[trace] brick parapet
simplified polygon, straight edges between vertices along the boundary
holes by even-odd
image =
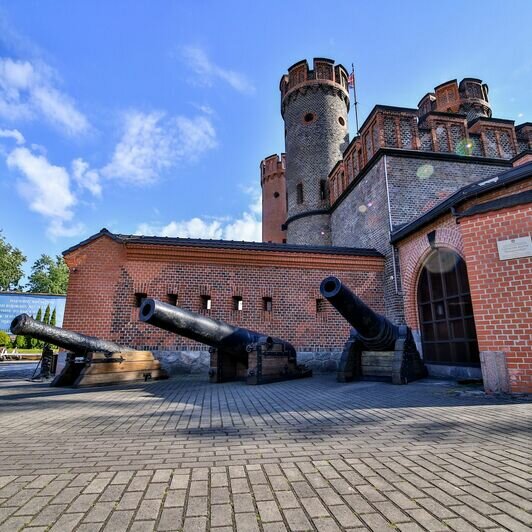
[[[322,58],[314,58],[313,63],[313,70],[310,69],[306,60],[301,61],[291,66],[288,70],[288,74],[283,75],[280,82],[281,100],[281,105],[282,115],[284,116],[285,108],[289,101],[297,96],[300,91],[304,92],[310,88],[316,89],[321,87],[327,90],[334,90],[337,95],[341,97],[349,111],[348,74],[345,68],[341,65],[336,65],[334,60]]]
[[[419,103],[417,108],[406,108],[381,105],[376,105],[360,128],[359,136],[352,141],[343,153],[341,161],[346,170],[346,179],[339,180],[336,167],[328,174],[329,198],[331,206],[335,203],[350,183],[357,178],[358,174],[364,171],[380,148],[388,148],[454,154],[465,157],[479,157],[493,159],[510,160],[527,150],[532,149],[532,125],[528,123],[515,126],[513,121],[492,118],[487,98],[487,86],[476,78],[466,78],[458,85],[457,80],[452,80],[441,85],[435,89],[436,93],[428,93]],[[474,108],[483,108],[482,112],[470,112]]]

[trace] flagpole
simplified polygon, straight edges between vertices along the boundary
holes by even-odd
[[[354,108],[355,115],[356,127],[356,134],[359,135],[358,111],[357,106],[358,108],[358,103],[356,93],[356,85],[354,73],[354,65],[352,62],[352,67],[353,87]]]

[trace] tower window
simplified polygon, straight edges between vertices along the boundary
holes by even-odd
[[[338,119],[338,123],[339,122],[341,126],[345,126],[345,121],[343,117],[339,117]]]
[[[296,187],[296,196],[297,202],[298,204],[302,204],[304,200],[303,188],[303,184],[302,183],[298,183]]]
[[[275,197],[273,198],[278,198],[280,194],[278,193],[280,192],[274,192],[273,196]]]
[[[317,116],[313,113],[309,112],[304,115],[304,122],[306,123],[310,123],[314,121],[316,117]]]
[[[144,299],[147,298],[147,294],[145,293],[136,293],[134,294],[135,300],[135,307],[139,308],[141,305]]]
[[[322,200],[326,200],[327,198],[327,181],[323,179],[321,180],[320,181],[320,199]]]
[[[209,295],[201,295],[201,308],[204,310],[210,310],[212,305],[211,296]]]
[[[263,310],[267,312],[272,312],[272,298],[270,297],[263,297]]]
[[[177,294],[167,294],[168,303],[173,306],[177,306],[178,302],[178,298]]]
[[[240,296],[233,296],[232,301],[232,306],[233,310],[238,311],[242,311],[243,309],[243,298]]]

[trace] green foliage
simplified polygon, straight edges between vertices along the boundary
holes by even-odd
[[[23,336],[19,338],[22,338],[23,340],[23,344],[21,347],[25,349],[31,349],[34,347],[34,343],[37,342],[29,336]]]
[[[39,308],[36,315],[35,320],[40,322],[41,320],[42,322],[42,310],[43,309]]]
[[[4,346],[7,347],[10,345],[11,341],[10,337],[6,332],[2,331],[0,331],[0,346]]]
[[[55,326],[56,326],[56,310],[54,307],[50,320],[50,325]]]
[[[23,276],[22,264],[27,260],[20,250],[14,247],[5,240],[5,238],[0,232],[0,290],[14,290],[18,288],[20,280]]]
[[[14,343],[14,347],[21,349],[27,348],[26,347],[27,343],[27,337],[21,336],[16,336]]]
[[[27,288],[29,292],[34,292],[60,294],[66,294],[69,275],[69,271],[68,267],[61,256],[56,256],[55,260],[48,255],[42,254],[40,258],[33,264],[29,278],[29,282]]]
[[[47,305],[44,315],[43,319],[43,323],[48,324],[50,323],[50,305]]]

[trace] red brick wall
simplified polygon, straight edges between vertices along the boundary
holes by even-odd
[[[83,333],[98,336],[138,348],[157,349],[181,349],[200,348],[195,342],[160,330],[138,321],[138,309],[134,307],[134,295],[136,291],[167,302],[167,294],[177,294],[180,307],[199,312],[201,295],[211,295],[213,309],[203,312],[215,319],[280,337],[293,343],[297,350],[327,350],[341,348],[348,338],[349,326],[327,302],[323,313],[316,313],[316,299],[321,298],[319,287],[321,280],[328,275],[337,275],[377,312],[383,312],[383,259],[377,257],[324,255],[294,252],[272,252],[163,246],[146,246],[117,243],[107,237],[102,237],[65,256],[68,266],[77,270],[72,272],[68,290],[64,326]],[[232,296],[242,296],[243,311],[232,310]],[[273,313],[262,311],[263,297],[272,297]]]
[[[419,331],[419,319],[417,305],[417,287],[420,271],[425,259],[431,251],[426,234],[436,230],[436,247],[446,247],[452,249],[462,256],[466,262],[473,306],[475,323],[480,351],[496,351],[505,352],[510,382],[511,393],[532,392],[532,318],[531,257],[500,262],[496,241],[529,235],[532,230],[532,219],[530,205],[490,212],[472,217],[461,218],[459,225],[451,214],[446,214],[398,243],[401,277],[404,296],[406,322],[415,331]],[[524,181],[515,185],[486,194],[463,205],[459,210],[463,212],[472,206],[530,189],[531,183]]]
[[[467,262],[476,327],[480,351],[496,351],[505,352],[506,356],[511,392],[516,393],[532,393],[532,284],[532,257],[507,260],[500,260],[498,254],[497,241],[530,235],[532,231],[532,209],[529,205],[515,207],[460,219],[460,227],[463,237],[465,257]]]

